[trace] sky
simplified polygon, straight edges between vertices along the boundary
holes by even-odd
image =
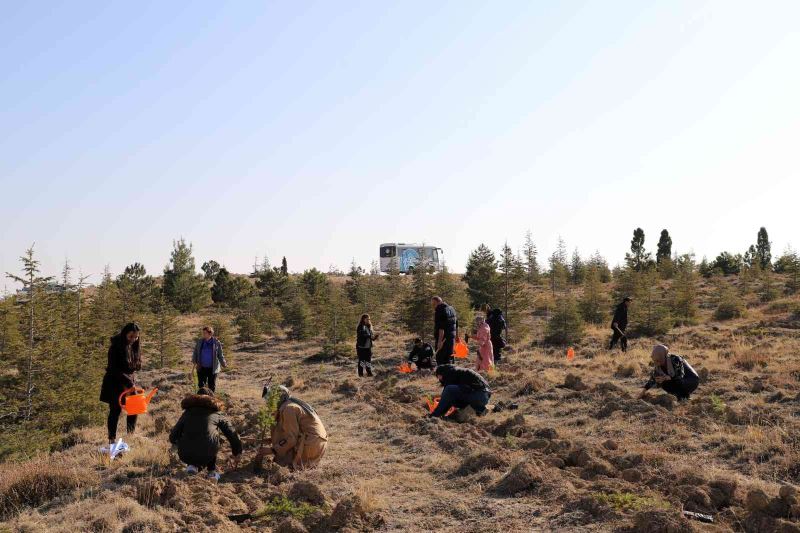
[[[157,275],[166,265],[174,238],[192,242],[198,265],[213,258],[235,272],[250,272],[255,256],[268,256],[274,265],[285,255],[291,271],[371,264],[382,242],[422,242],[442,247],[450,269],[462,272],[469,252],[483,242],[498,252],[505,241],[516,250],[530,229],[544,262],[560,238],[586,256],[597,250],[613,265],[622,261],[636,226],[645,229],[647,247],[654,250],[661,228],[668,228],[677,252],[713,257],[721,251],[743,252],[755,240],[759,226],[767,226],[774,253],[800,243],[800,68],[800,1],[698,1],[447,1],[343,2],[284,1],[198,2],[3,2],[0,40],[0,273],[19,270],[19,257],[33,242],[45,274],[58,273],[65,259],[96,283],[105,265],[115,274],[137,260]]]

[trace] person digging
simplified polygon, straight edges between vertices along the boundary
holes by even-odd
[[[670,353],[667,346],[660,344],[653,348],[651,356],[654,366],[651,377],[640,394],[640,398],[644,398],[650,388],[655,386],[660,387],[666,392],[673,395],[680,401],[688,400],[691,394],[695,391],[699,384],[699,376],[683,357]]]
[[[436,367],[435,374],[443,387],[440,400],[437,406],[429,416],[440,418],[444,418],[452,406],[458,410],[452,416],[459,421],[468,418],[470,409],[479,416],[487,413],[487,407],[492,392],[486,379],[478,373],[471,369],[445,364]]]
[[[181,461],[187,464],[186,473],[192,475],[197,473],[203,468],[207,468],[207,477],[217,482],[220,477],[216,464],[222,435],[227,439],[231,447],[234,467],[238,466],[242,450],[242,445],[239,437],[226,418],[222,414],[224,405],[208,387],[201,387],[196,394],[188,394],[180,404],[184,411],[170,433],[169,442],[178,446],[178,455]]]
[[[288,389],[282,385],[267,385],[263,388],[262,395],[268,405],[274,404],[275,411],[271,414],[275,417],[275,423],[271,430],[271,452],[277,464],[295,469],[313,468],[317,465],[326,452],[328,439],[326,430],[315,410],[308,404],[302,400],[292,397]]]

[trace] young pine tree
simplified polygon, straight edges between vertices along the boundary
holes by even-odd
[[[470,300],[473,307],[479,307],[488,303],[493,304],[496,299],[496,294],[498,282],[497,265],[497,261],[493,252],[485,244],[480,244],[478,248],[472,251],[468,259],[466,267],[466,271],[463,278],[468,286]]]
[[[671,289],[671,309],[674,319],[684,325],[692,324],[696,321],[697,315],[697,277],[694,260],[691,255],[687,254],[680,257],[676,263],[676,273]]]
[[[538,281],[540,272],[540,268],[537,259],[537,249],[532,237],[531,231],[527,231],[525,237],[525,241],[523,249],[524,264],[528,283],[535,285]]]
[[[581,340],[583,336],[583,323],[576,301],[570,296],[565,294],[558,299],[553,313],[547,325],[547,333],[545,339],[545,343],[556,345],[566,345],[573,344]]]
[[[430,299],[434,296],[432,269],[426,265],[419,265],[412,272],[410,287],[406,294],[402,304],[402,316],[403,322],[411,333],[424,339],[432,336],[433,320],[433,312]]]
[[[181,313],[189,313],[198,311],[210,303],[210,292],[202,276],[195,273],[195,262],[192,252],[192,245],[187,243],[182,239],[173,242],[173,249],[171,253],[170,264],[164,269],[163,284],[163,290],[169,303]]]
[[[589,266],[586,270],[583,285],[583,293],[579,301],[579,307],[582,318],[588,323],[597,324],[608,321],[608,311],[610,307],[610,301],[607,293],[600,280],[600,273],[597,268]]]

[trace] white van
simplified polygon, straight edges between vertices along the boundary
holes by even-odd
[[[401,273],[409,273],[422,258],[437,270],[440,269],[443,259],[442,249],[434,246],[418,244],[394,243],[385,243],[380,245],[380,268],[381,272],[388,272],[393,262]]]

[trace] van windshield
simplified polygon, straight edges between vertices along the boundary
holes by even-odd
[[[396,253],[396,247],[394,246],[383,246],[380,250],[380,257],[382,258],[386,258],[395,257]]]

